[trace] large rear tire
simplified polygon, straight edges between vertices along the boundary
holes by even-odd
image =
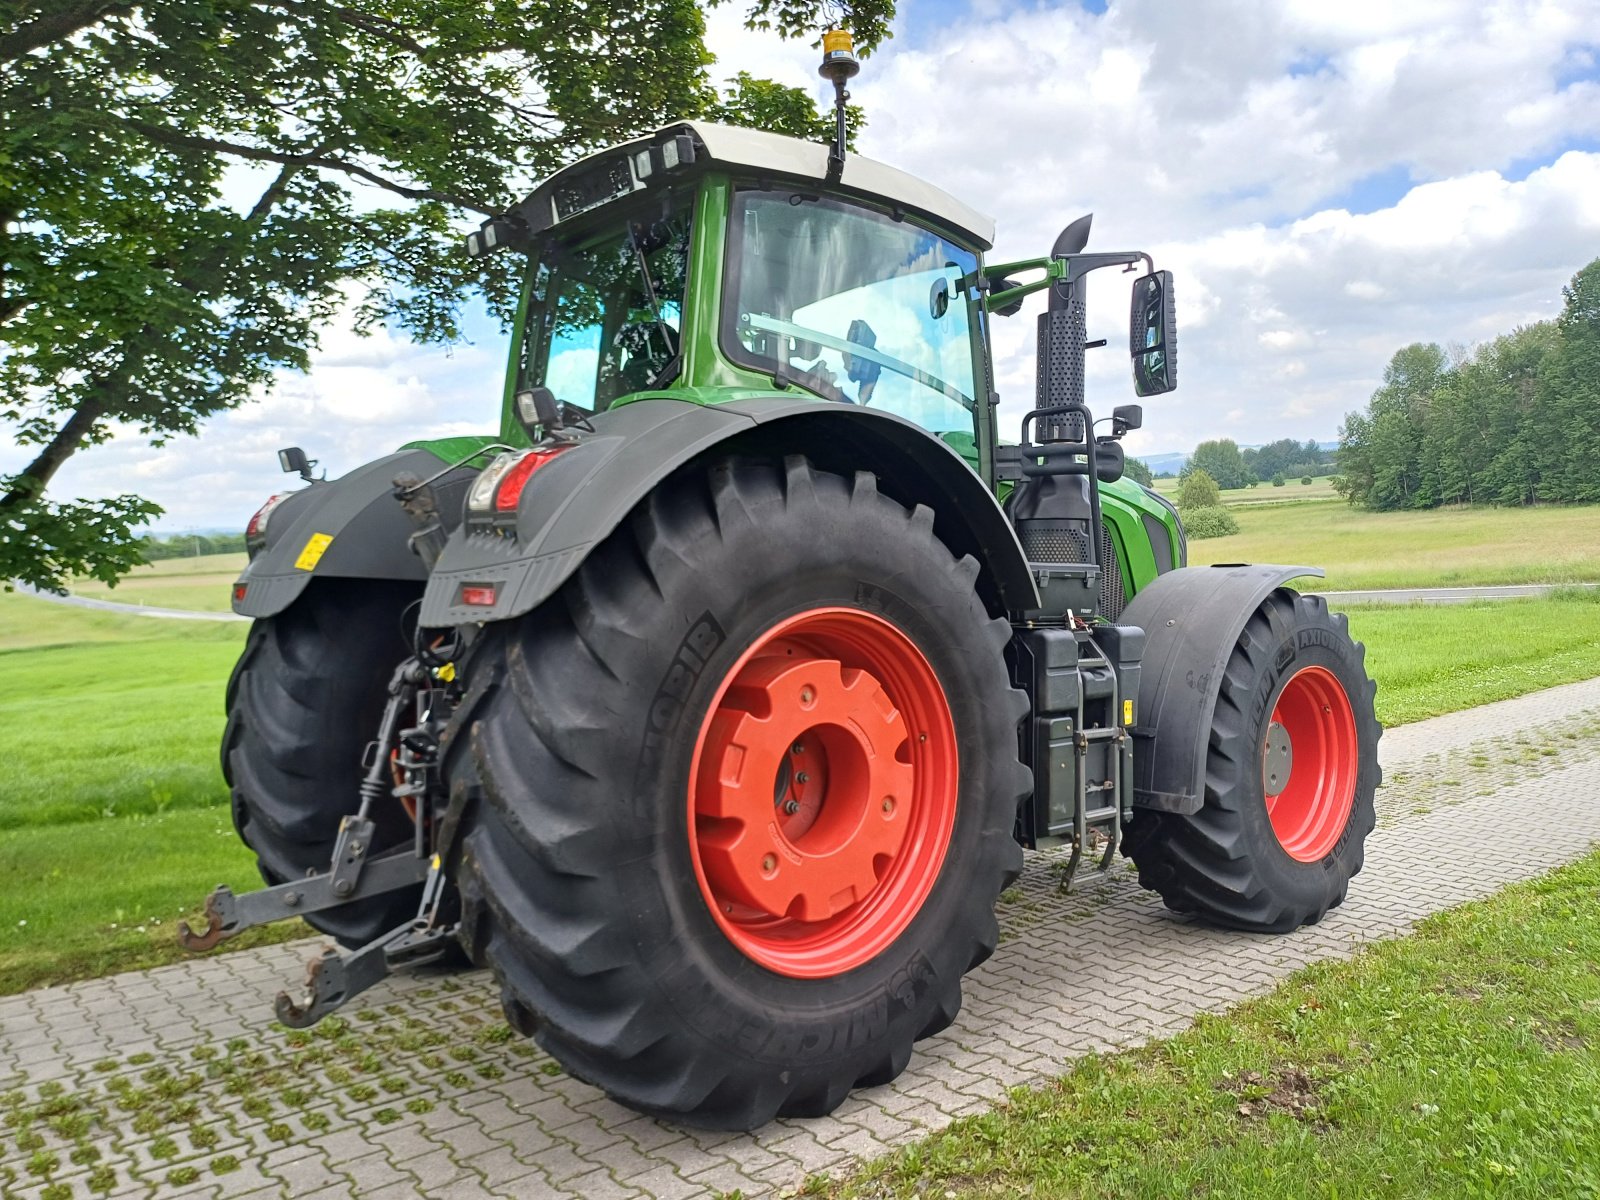
[[[1140,884],[1160,893],[1170,908],[1228,928],[1281,933],[1318,920],[1345,899],[1350,879],[1362,869],[1365,841],[1375,824],[1374,793],[1382,775],[1376,757],[1381,728],[1374,715],[1375,684],[1365,672],[1363,646],[1351,639],[1345,615],[1330,612],[1323,598],[1279,589],[1263,601],[1241,632],[1224,671],[1209,740],[1203,808],[1191,815],[1139,810],[1124,837],[1124,850],[1138,866]]]
[[[474,804],[455,852],[467,953],[495,968],[508,1018],[571,1071],[633,1108],[708,1127],[751,1129],[779,1115],[824,1115],[858,1085],[888,1082],[906,1066],[914,1041],[945,1028],[960,1009],[960,976],[988,957],[998,941],[994,902],[1022,864],[1011,830],[1028,778],[1015,753],[1024,697],[1009,686],[1002,657],[1010,626],[989,616],[975,590],[976,562],[955,559],[935,535],[929,509],[909,510],[879,493],[868,473],[846,480],[791,457],[783,466],[728,462],[669,481],[594,554],[557,597],[527,618],[492,633],[470,668],[471,723],[445,749],[454,794]]]
[[[234,822],[241,839],[256,853],[262,878],[272,885],[328,869],[340,819],[358,810],[364,747],[376,736],[391,674],[411,650],[403,619],[407,606],[421,594],[417,585],[380,581],[332,579],[314,581],[285,612],[255,622],[227,687],[227,721],[222,746],[222,772],[230,787]],[[421,886],[356,901],[305,917],[309,924],[350,947],[362,945],[416,915]],[[412,837],[412,824],[397,802],[376,807],[374,850],[383,850]]]

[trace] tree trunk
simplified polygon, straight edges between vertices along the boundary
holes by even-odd
[[[0,510],[37,498],[64,463],[80,446],[104,412],[104,405],[96,399],[87,399],[73,414],[21,473],[16,484],[0,498]]]

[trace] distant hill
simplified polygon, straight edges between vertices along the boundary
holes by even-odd
[[[1168,474],[1177,475],[1188,461],[1189,452],[1167,452],[1154,455],[1135,455],[1148,466],[1153,474],[1158,475]],[[1339,443],[1335,441],[1321,441],[1317,443],[1320,449],[1327,451],[1336,449]],[[1259,448],[1263,443],[1241,444],[1240,449]]]

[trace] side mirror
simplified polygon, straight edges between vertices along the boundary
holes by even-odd
[[[301,447],[294,446],[278,450],[278,457],[281,470],[285,473],[297,473],[305,480],[309,482],[313,481],[312,468],[316,465],[315,460],[310,460]]]
[[[1140,278],[1133,283],[1130,322],[1130,345],[1136,394],[1142,397],[1160,394],[1174,390],[1176,386],[1176,320],[1171,271],[1157,271]]]

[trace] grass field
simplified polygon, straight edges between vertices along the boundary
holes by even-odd
[[[1001,1110],[961,1121],[841,1182],[811,1179],[805,1193],[838,1197],[1285,1197],[1593,1197],[1600,1190],[1600,854],[1551,875],[1426,920],[1414,936],[1375,945],[1354,959],[1304,969],[1268,996],[1220,1016],[1201,1016],[1189,1032],[1139,1051],[1083,1060],[1058,1083],[1035,1090],[1018,1089]]]
[[[1283,487],[1274,487],[1268,482],[1259,484],[1253,488],[1226,489],[1220,493],[1223,503],[1228,506],[1290,503],[1313,499],[1321,500],[1338,498],[1332,484],[1332,476],[1313,478],[1312,483],[1305,486],[1298,477],[1287,481]],[[1181,481],[1172,477],[1156,479],[1154,484],[1155,490],[1175,500]]]
[[[1220,562],[1275,562],[1323,566],[1328,576],[1318,587],[1331,591],[1401,587],[1584,582],[1600,580],[1600,507],[1544,507],[1529,509],[1442,509],[1423,512],[1373,513],[1351,508],[1336,498],[1295,503],[1230,505],[1242,531],[1238,535],[1189,542],[1189,560],[1194,566]]]
[[[1567,682],[1600,676],[1600,591],[1572,589],[1543,599],[1444,605],[1368,605],[1347,609],[1352,634],[1367,645],[1367,666],[1379,684],[1376,708],[1385,725],[1396,725],[1499,700]]]
[[[109,970],[177,959],[170,920],[219,881],[242,887],[256,882],[252,859],[232,834],[216,754],[223,722],[223,687],[246,633],[243,623],[171,622],[66,607],[31,597],[0,594],[0,661],[14,683],[0,702],[0,718],[10,733],[10,753],[0,760],[0,865],[13,885],[0,892],[0,994]],[[1533,601],[1441,607],[1372,606],[1351,611],[1352,632],[1368,645],[1368,662],[1379,682],[1379,717],[1392,725],[1600,673],[1600,596],[1583,593]],[[202,559],[167,562],[151,578],[231,577],[236,566]]]
[[[237,553],[162,560],[136,569],[113,587],[92,579],[74,580],[70,589],[74,594],[121,603],[191,610],[226,611],[229,607],[230,587],[248,560],[245,553]]]

